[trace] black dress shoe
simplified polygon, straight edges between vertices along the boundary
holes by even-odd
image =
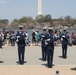
[[[63,57],[65,59],[68,57]]]
[[[20,65],[23,65],[24,63],[25,62],[20,62]]]
[[[52,68],[52,66],[48,66],[48,68]]]

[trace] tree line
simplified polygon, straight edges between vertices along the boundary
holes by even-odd
[[[49,13],[48,15],[39,15],[35,17],[37,18],[33,19],[32,17],[28,17],[26,16],[22,17],[19,19],[15,19],[11,22],[10,26],[12,27],[16,27],[14,28],[19,27],[17,26],[21,24],[24,25],[25,28],[29,28],[29,27],[33,28],[37,26],[46,26],[44,25],[55,27],[56,25],[56,27],[60,25],[63,26],[71,26],[76,25],[76,18],[72,18],[72,17],[68,15],[63,17],[63,16],[60,17],[56,19],[52,19],[52,17]],[[0,19],[0,28],[1,26],[8,27],[9,23],[9,20],[7,19]]]

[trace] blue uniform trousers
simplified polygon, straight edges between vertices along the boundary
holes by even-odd
[[[24,46],[20,47],[22,46],[18,46],[18,52],[19,62],[24,62],[24,58],[25,50],[25,46],[23,47]]]
[[[47,61],[48,67],[52,67],[53,59],[54,50],[48,50],[47,53]]]
[[[46,62],[46,47],[42,47],[42,60],[45,60]]]
[[[0,40],[0,48],[2,48],[2,40]]]
[[[63,45],[62,43],[62,54],[63,58],[67,58],[67,45]]]

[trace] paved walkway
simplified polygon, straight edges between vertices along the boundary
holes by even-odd
[[[0,66],[0,75],[55,75],[56,70],[59,70],[60,71],[60,75],[76,75],[76,70],[70,70],[72,69],[76,66],[55,66],[51,69],[52,68],[47,68],[44,66]]]
[[[45,60],[45,62],[41,60],[41,47],[37,46],[34,46],[26,47],[25,55],[25,59],[26,63],[23,65],[22,66],[17,64],[18,59],[17,50],[17,46],[13,47],[9,46],[4,46],[3,49],[0,49],[0,74],[3,75],[55,75],[56,70],[59,70],[60,71],[60,75],[76,75],[76,46],[68,47],[68,58],[66,59],[62,59],[61,56],[62,51],[61,50],[61,46],[55,47],[54,57],[54,61],[53,63],[54,65],[52,69],[51,68],[47,68],[46,63],[47,63]]]

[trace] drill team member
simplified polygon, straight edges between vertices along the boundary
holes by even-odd
[[[21,24],[19,27],[19,33],[18,31],[16,35],[17,41],[16,39],[18,46],[18,52],[19,64],[24,64],[24,60],[25,48],[26,44],[25,43],[25,39],[26,35],[24,29],[23,31],[23,26]]]
[[[64,29],[62,35],[61,35],[62,47],[62,55],[64,59],[67,58],[67,50],[68,40],[69,36],[67,34],[66,29]]]
[[[48,68],[52,68],[53,59],[54,51],[54,41],[58,40],[57,39],[54,35],[54,33],[53,29],[49,28],[48,31],[49,33],[45,42],[45,43],[47,47],[46,51],[47,49],[47,62]]]
[[[41,41],[42,53],[42,60],[45,61],[46,61],[46,47],[45,42],[47,34],[46,29],[47,28],[43,28],[43,33],[41,35]]]

